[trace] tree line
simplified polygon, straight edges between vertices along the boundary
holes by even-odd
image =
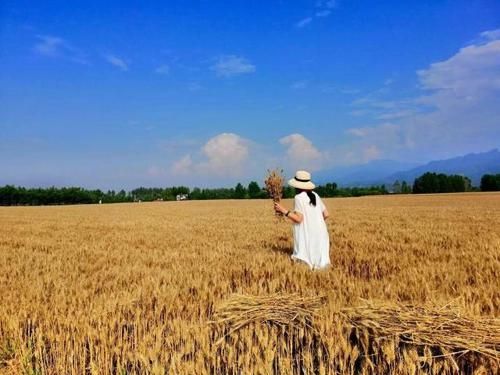
[[[147,201],[175,201],[178,195],[186,195],[191,200],[242,199],[262,199],[267,198],[267,193],[257,182],[253,181],[246,186],[239,183],[233,188],[191,188],[184,186],[178,186],[162,188],[151,188],[141,187],[128,192],[124,190],[117,191],[109,190],[105,192],[98,189],[94,190],[89,190],[78,187],[48,188],[27,188],[8,185],[0,187],[0,205],[6,206],[13,205],[41,205],[110,203]],[[475,191],[469,178],[458,175],[447,175],[428,172],[415,179],[413,186],[404,181],[396,181],[389,189],[384,185],[376,185],[368,187],[340,187],[335,183],[327,183],[316,187],[315,191],[322,197],[355,197],[368,195],[397,194],[443,193]],[[487,174],[481,178],[480,191],[500,191],[500,174],[493,175]],[[284,198],[293,198],[295,191],[292,187],[285,186],[283,192]]]
[[[441,173],[432,173],[428,172],[415,179],[412,190],[414,194],[427,193],[442,193],[465,192],[473,190],[471,180],[467,177],[459,175],[448,175]]]
[[[191,188],[184,186],[161,188],[151,188],[141,187],[128,192],[124,190],[117,191],[111,190],[105,192],[100,190],[89,190],[78,187],[48,188],[27,188],[8,185],[0,187],[0,205],[41,205],[109,203],[130,202],[171,201],[176,200],[178,195],[185,195],[191,200],[245,199],[267,199],[267,192],[256,182],[252,180],[247,187],[239,183],[233,188]],[[379,186],[365,187],[339,188],[336,183],[329,183],[316,187],[317,194],[323,197],[347,197],[369,195],[387,194],[388,192],[384,185]],[[295,193],[294,189],[288,186],[283,189],[283,198],[293,198]]]

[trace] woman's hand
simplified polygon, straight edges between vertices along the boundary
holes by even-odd
[[[278,212],[282,213],[283,215],[287,213],[289,211],[278,202],[275,202],[274,205],[275,211]]]

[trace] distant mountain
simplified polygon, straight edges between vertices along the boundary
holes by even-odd
[[[462,156],[444,160],[432,161],[424,165],[416,167],[412,169],[391,174],[386,176],[383,181],[387,183],[392,183],[396,180],[409,182],[413,183],[414,179],[426,172],[431,172],[463,175],[471,178],[473,185],[479,185],[482,175],[487,174],[493,174],[500,173],[500,152],[497,148],[490,151],[482,153],[473,153]]]
[[[360,165],[347,167],[340,167],[333,169],[321,171],[314,173],[314,181],[320,184],[324,184],[328,182],[335,182],[343,186],[364,186],[383,183],[384,177],[400,171],[416,167],[419,164],[413,163],[407,163],[390,160],[377,160],[372,162]]]
[[[463,156],[442,160],[432,161],[424,165],[405,163],[389,160],[378,160],[362,165],[350,167],[346,167],[316,172],[313,177],[317,183],[322,184],[329,182],[335,182],[342,186],[363,186],[379,184],[393,184],[396,180],[403,181],[407,181],[410,185],[418,177],[426,172],[431,172],[463,175],[471,178],[473,185],[478,186],[482,175],[500,173],[500,152],[497,148],[490,151],[482,153],[471,153]]]

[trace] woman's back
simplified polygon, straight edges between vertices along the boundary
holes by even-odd
[[[330,265],[329,254],[329,239],[328,232],[323,215],[325,207],[320,197],[315,192],[311,192],[316,196],[316,205],[311,204],[310,199],[307,193],[304,191],[295,196],[295,205],[294,210],[301,213],[303,217],[302,223],[294,224],[294,251],[292,258],[306,262],[312,268],[322,268]]]

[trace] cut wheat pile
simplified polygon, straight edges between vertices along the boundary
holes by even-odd
[[[389,305],[385,303],[368,302],[357,307],[341,309],[341,314],[352,326],[361,329],[369,329],[373,336],[381,338],[393,338],[402,343],[419,346],[439,348],[442,353],[438,355],[461,355],[470,352],[489,357],[497,361],[500,360],[500,318],[472,318],[464,316],[448,305],[440,308],[436,308],[417,306]]]
[[[401,343],[439,348],[449,355],[472,352],[498,360],[500,359],[500,319],[494,318],[477,319],[464,316],[448,305],[438,309],[418,306],[408,306],[367,301],[362,305],[340,309],[339,316],[355,328],[370,330],[372,336],[379,338],[397,338]],[[305,326],[313,329],[312,318],[317,315],[317,311],[325,301],[325,296],[305,297],[295,294],[274,294],[264,296],[236,295],[221,304],[214,313],[215,323],[230,327],[230,334],[252,323],[275,324],[281,326]]]
[[[372,356],[369,360],[370,366],[378,366],[381,358],[387,359],[388,353],[392,353],[395,361],[397,352],[404,353],[410,346],[410,352],[416,353],[416,360],[431,362],[441,356],[457,372],[463,367],[456,363],[461,359],[473,364],[474,360],[466,357],[470,353],[491,362],[491,369],[498,365],[500,358],[500,319],[491,318],[487,319],[470,318],[462,315],[448,305],[438,308],[399,305],[367,301],[359,306],[342,308],[335,314],[337,320],[341,321],[350,342],[362,356]],[[305,297],[295,294],[274,294],[265,296],[235,295],[219,305],[214,316],[216,324],[225,328],[223,336],[216,342],[217,346],[228,340],[233,334],[253,324],[275,325],[283,329],[295,342],[295,346],[290,346],[288,351],[300,351],[301,342],[294,330],[312,333],[316,336],[315,341],[321,345],[322,357],[325,361],[334,361],[323,342],[328,337],[319,337],[320,332],[314,325],[313,318],[319,318],[318,309],[327,302],[325,297]],[[381,342],[387,342],[385,352],[377,353]],[[291,352],[292,357],[297,355]]]
[[[261,323],[291,328],[296,327],[304,327],[312,328],[312,320],[317,310],[321,305],[325,298],[320,296],[305,297],[295,294],[275,294],[263,296],[236,295],[221,304],[217,309],[214,315],[215,323],[219,325],[225,325],[230,328],[226,336],[231,334],[253,323]],[[224,338],[224,337],[218,341],[218,345]]]

